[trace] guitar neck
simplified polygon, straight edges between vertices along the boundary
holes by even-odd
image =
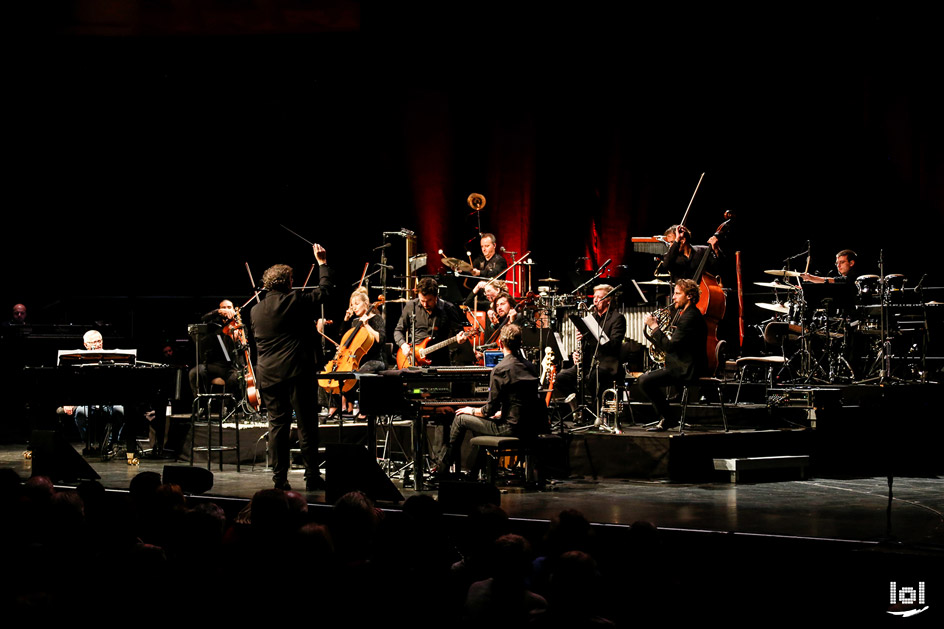
[[[424,356],[428,354],[438,350],[446,347],[452,344],[457,342],[461,334],[441,342],[428,347],[424,348],[422,352]]]

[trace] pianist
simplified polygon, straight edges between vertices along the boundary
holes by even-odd
[[[450,429],[448,442],[438,472],[442,477],[454,463],[458,474],[461,470],[461,450],[465,433],[470,430],[475,436],[513,436],[525,439],[532,438],[539,433],[546,422],[546,412],[538,396],[538,378],[535,366],[521,357],[520,352],[522,341],[521,328],[513,323],[502,327],[498,342],[503,354],[501,362],[491,371],[488,401],[481,408],[465,407],[458,409]]]
[[[82,440],[91,443],[87,438],[88,421],[90,416],[94,416],[101,426],[106,427],[106,434],[102,435],[102,456],[114,454],[114,450],[120,443],[121,432],[124,426],[125,410],[123,405],[98,405],[94,406],[63,406],[62,410],[67,415],[73,416],[77,428]],[[96,330],[89,330],[83,336],[83,343],[86,350],[103,350],[103,338],[100,332]],[[128,453],[129,465],[134,459],[134,452]]]

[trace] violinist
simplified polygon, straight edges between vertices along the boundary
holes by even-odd
[[[486,330],[487,337],[497,339],[497,332],[507,325],[513,323],[521,327],[524,323],[524,316],[518,313],[515,309],[516,304],[514,298],[507,293],[502,293],[494,300],[493,309],[488,310],[488,324]]]
[[[490,308],[500,294],[504,292],[505,283],[500,280],[492,280],[488,281],[480,281],[473,289],[463,302],[463,305],[473,308],[478,304],[479,309],[485,309]]]
[[[225,327],[234,323],[236,312],[233,302],[229,300],[222,300],[218,308],[207,313],[200,318],[204,323],[213,324],[213,332],[200,335],[199,342],[200,349],[199,364],[190,370],[189,377],[192,392],[195,396],[201,392],[207,393],[213,380],[220,377],[225,383],[225,391],[236,395],[239,390],[239,376],[235,359],[237,349],[232,337],[222,333]]]
[[[697,379],[708,370],[706,347],[708,329],[703,316],[696,306],[700,295],[699,285],[690,279],[681,279],[676,282],[673,295],[670,320],[676,322],[674,331],[661,329],[659,320],[652,315],[647,316],[644,322],[646,335],[658,349],[664,351],[666,355],[664,367],[641,376],[638,381],[641,390],[651,403],[660,417],[659,422],[648,430],[652,432],[664,431],[678,424],[677,419],[671,415],[671,408],[662,388],[671,385],[683,384]]]
[[[718,263],[722,255],[717,234],[711,236],[708,240],[708,245],[691,245],[691,232],[683,225],[674,225],[665,231],[664,240],[671,245],[664,258],[663,264],[670,274],[673,282],[679,279],[692,279],[696,272],[704,256],[710,256],[706,262],[705,270],[717,276],[718,268]]]

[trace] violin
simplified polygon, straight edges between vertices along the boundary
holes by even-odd
[[[241,319],[241,308],[235,307],[235,317],[227,322],[224,326],[223,333],[231,337],[236,345],[238,351],[242,351],[244,355],[245,367],[242,375],[246,388],[246,399],[250,406],[257,412],[261,409],[261,399],[258,391],[256,387],[256,382],[251,362],[251,357],[244,326]]]

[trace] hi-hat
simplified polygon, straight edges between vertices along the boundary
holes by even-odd
[[[558,282],[561,281],[557,279],[552,277],[548,277],[550,278],[539,279],[538,282]]]
[[[670,282],[663,280],[657,279],[652,280],[636,282],[641,285],[651,285],[666,286],[670,285]]]

